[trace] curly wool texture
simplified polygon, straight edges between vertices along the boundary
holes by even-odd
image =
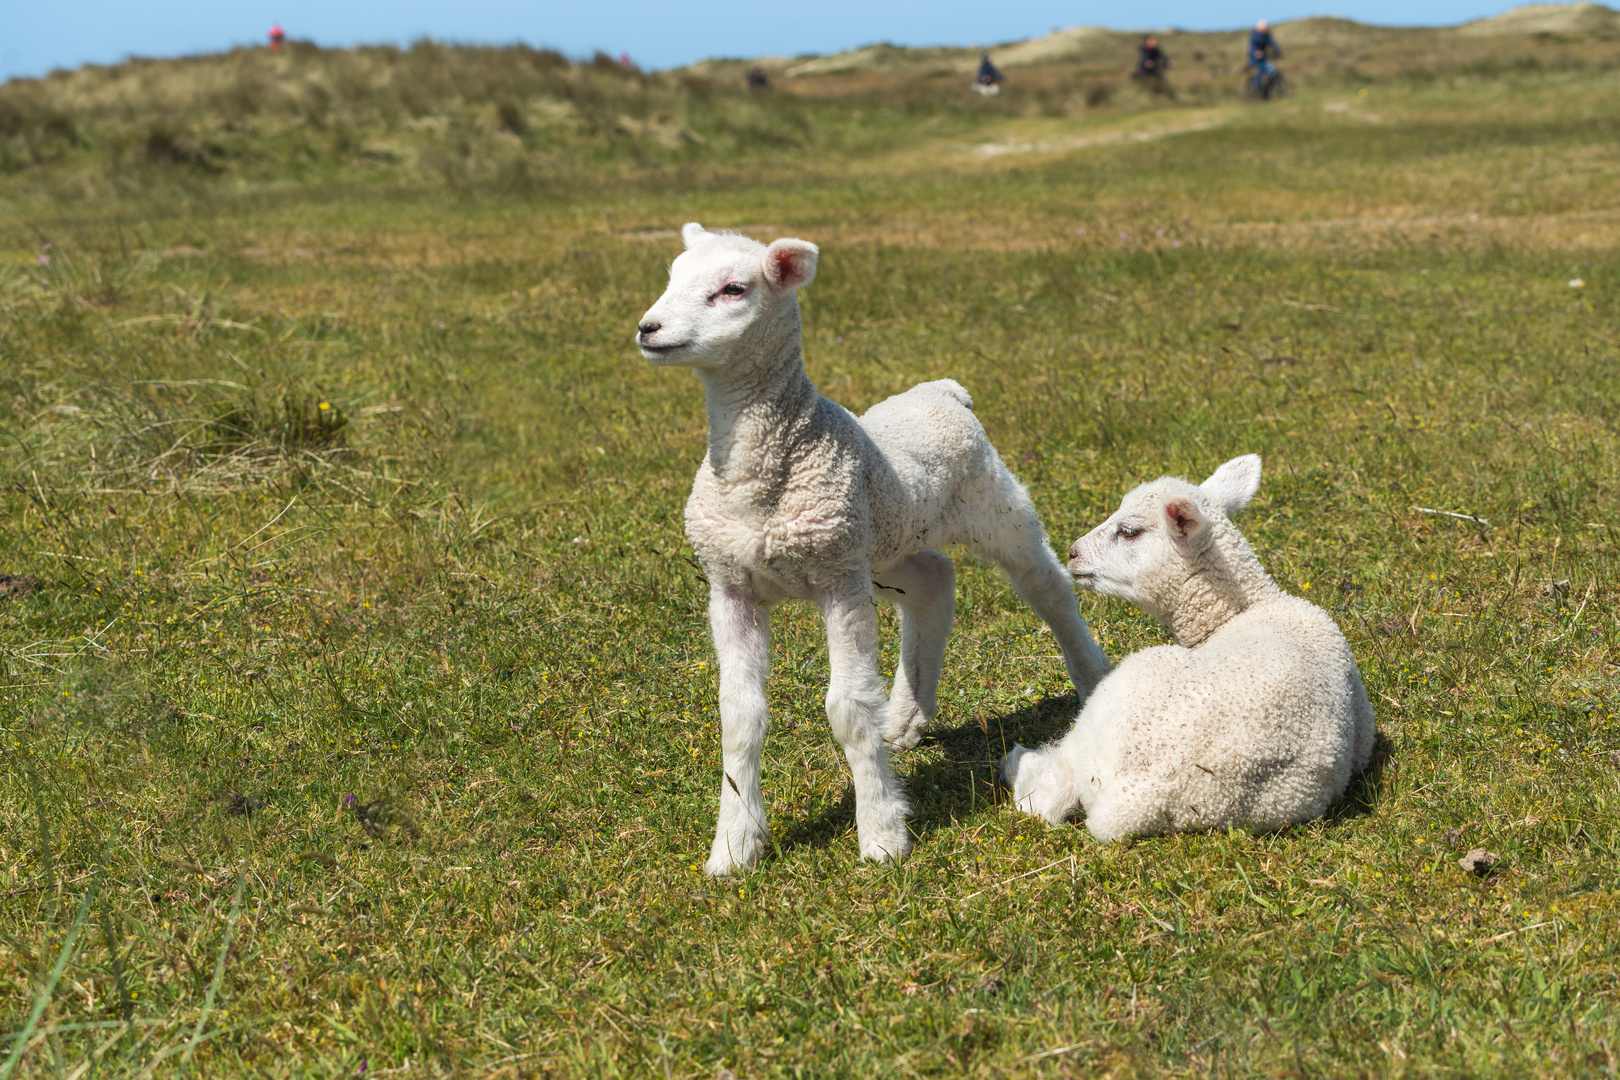
[[[818,394],[800,370],[803,392],[742,411],[722,452],[710,451],[699,470],[686,510],[686,531],[704,565],[722,572],[725,567],[747,568],[787,595],[805,597],[868,567],[878,575],[906,554],[950,543],[975,541],[985,531],[973,512],[1010,481],[973,413],[967,391],[950,379],[922,384],[878,404],[859,418]],[[1023,513],[1014,527],[1041,529],[1032,513]]]
[[[1375,733],[1373,714],[1346,639],[1325,610],[1280,591],[1226,515],[1246,504],[1259,481],[1259,458],[1252,455],[1227,464],[1201,487],[1170,477],[1144,485],[1127,496],[1118,512],[1071,549],[1070,570],[1088,587],[1133,601],[1172,630],[1179,643],[1142,650],[1124,659],[1097,687],[1066,737],[1038,751],[1016,746],[1002,764],[1018,806],[1055,823],[1083,805],[1088,829],[1100,840],[1232,826],[1263,832],[1321,816],[1371,758]]]

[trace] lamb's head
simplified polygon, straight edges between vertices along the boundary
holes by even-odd
[[[814,279],[819,249],[813,244],[799,239],[778,239],[768,246],[738,234],[708,232],[698,223],[689,223],[681,230],[686,247],[671,265],[668,289],[640,320],[636,340],[645,359],[655,363],[707,369],[722,368],[737,355],[756,353],[763,337],[798,333],[796,290]]]
[[[1226,518],[1246,506],[1259,486],[1262,459],[1252,454],[1226,462],[1200,486],[1169,476],[1141,485],[1126,495],[1116,513],[1070,547],[1068,568],[1079,584],[1099,593],[1128,601],[1175,628],[1175,605],[1185,594],[1188,580],[1234,559],[1249,562],[1262,579],[1264,575],[1248,548]],[[1210,552],[1223,536],[1226,550]]]

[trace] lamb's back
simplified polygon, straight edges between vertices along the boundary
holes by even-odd
[[[898,525],[892,543],[908,548],[907,538],[938,536],[922,546],[945,541],[951,531],[947,524],[954,506],[961,500],[964,485],[984,485],[994,483],[996,454],[972,409],[969,393],[954,380],[944,379],[918,385],[874,405],[858,419],[861,427],[883,458],[886,466],[875,475],[870,493],[875,519],[893,521]]]
[[[1234,618],[1196,649],[1165,645],[1132,654],[1100,685],[1082,715],[1093,731],[1087,738],[1107,778],[1097,789],[1109,791],[1109,807],[1135,806],[1127,832],[1154,831],[1231,823],[1270,827],[1318,816],[1343,790],[1357,762],[1357,697],[1361,687],[1346,643],[1327,612],[1296,598],[1281,595]]]
[[[1231,721],[1222,746],[1235,759],[1248,759],[1260,771],[1281,755],[1324,763],[1347,761],[1354,744],[1355,729],[1351,685],[1360,686],[1352,655],[1341,632],[1326,611],[1298,598],[1279,593],[1274,599],[1251,607],[1231,620],[1194,652],[1202,681],[1210,686],[1211,708]]]

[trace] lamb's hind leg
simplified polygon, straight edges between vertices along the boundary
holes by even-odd
[[[893,602],[901,611],[901,639],[900,660],[889,699],[884,738],[891,748],[905,750],[916,746],[937,708],[937,689],[942,670],[944,653],[954,618],[954,565],[945,554],[934,551],[925,551],[909,556],[875,576],[880,596]]]
[[[1053,824],[1060,824],[1080,799],[1074,787],[1072,763],[1063,743],[1057,743],[1035,751],[1018,743],[1004,756],[1000,769],[1001,779],[1012,791],[1014,804],[1018,809],[1041,817]]]
[[[710,616],[719,667],[719,702],[721,718],[724,774],[720,783],[719,820],[705,872],[718,878],[749,867],[759,859],[768,837],[760,788],[761,751],[768,720],[765,684],[769,661],[769,610],[744,588],[716,585],[711,589]]]
[[[897,860],[909,853],[912,844],[906,826],[907,805],[901,787],[892,772],[883,735],[886,700],[877,668],[878,646],[876,613],[871,601],[871,583],[863,578],[821,599],[829,642],[830,682],[825,704],[834,735],[844,749],[852,773],[856,799],[856,818],[861,856],[879,861]]]
[[[984,512],[988,521],[979,542],[1008,575],[1016,592],[1047,623],[1064,657],[1068,672],[1082,702],[1110,668],[1110,663],[1081,618],[1070,577],[1049,546],[1041,524],[1026,490],[998,461],[996,482]]]

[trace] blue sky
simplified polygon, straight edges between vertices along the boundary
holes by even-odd
[[[520,3],[513,0],[464,0],[458,3],[399,0],[386,4],[356,0],[249,0],[233,3],[175,0],[138,4],[123,0],[6,0],[0,20],[0,77],[35,75],[88,62],[111,63],[130,55],[160,57],[221,50],[233,45],[261,43],[271,24],[279,21],[289,35],[329,46],[411,41],[423,36],[452,41],[506,43],[520,41],[585,56],[598,48],[616,56],[623,50],[645,68],[672,67],[710,56],[822,53],[879,41],[901,44],[991,44],[1083,24],[1127,29],[1178,26],[1193,29],[1232,28],[1264,16],[1274,21],[1327,12],[1374,23],[1441,25],[1498,13],[1513,3],[1494,0],[1334,0],[1335,7],[1319,7],[1320,0],[1143,0],[1130,6],[1031,0],[1005,8],[982,0],[810,0],[721,4],[659,3],[648,0],[578,0]]]

